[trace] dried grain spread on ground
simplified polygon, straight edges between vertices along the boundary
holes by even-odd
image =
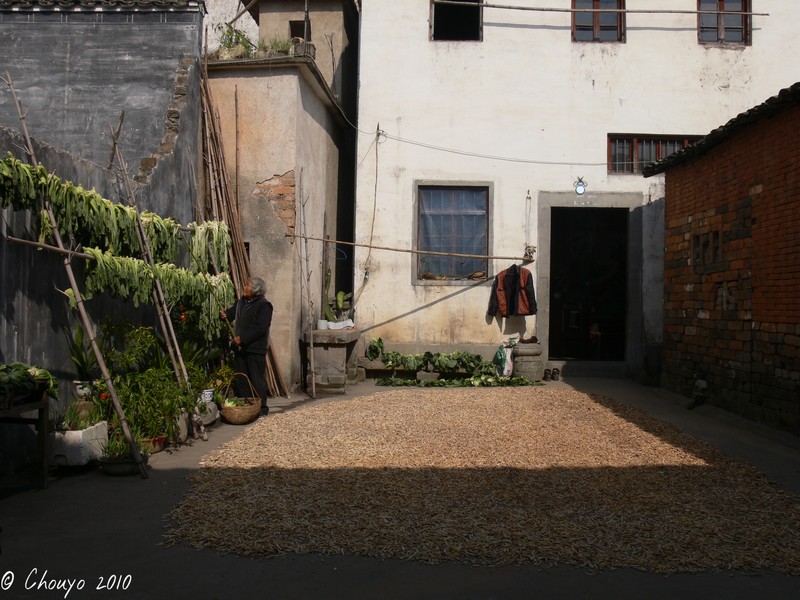
[[[336,553],[437,562],[454,560],[476,565],[563,564],[603,568],[629,567],[661,572],[716,570],[776,570],[800,575],[800,498],[776,488],[752,467],[728,459],[715,449],[635,410],[610,399],[569,390],[540,388],[398,389],[260,419],[234,440],[207,456],[193,479],[193,489],[173,511],[166,539],[248,556],[273,556],[285,553]]]

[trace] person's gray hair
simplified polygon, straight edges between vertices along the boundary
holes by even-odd
[[[265,295],[266,291],[266,286],[265,282],[262,278],[258,277],[252,277],[250,281],[254,295]]]

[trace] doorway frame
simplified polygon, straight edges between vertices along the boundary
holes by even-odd
[[[559,361],[557,365],[549,365],[549,339],[551,276],[550,270],[551,250],[552,208],[623,208],[628,210],[627,268],[626,312],[625,319],[626,332],[624,361],[603,362],[593,361],[569,361],[570,374],[579,375],[606,374],[610,376],[630,376],[641,371],[644,365],[644,344],[642,340],[643,291],[642,286],[643,247],[641,213],[644,197],[643,193],[627,192],[588,192],[580,197],[574,192],[539,192],[537,206],[537,277],[538,291],[537,337],[541,340],[543,360],[550,366],[561,366],[563,361]]]

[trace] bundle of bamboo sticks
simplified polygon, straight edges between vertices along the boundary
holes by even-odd
[[[202,83],[202,104],[204,127],[204,148],[203,152],[206,169],[208,194],[204,203],[204,217],[224,221],[229,228],[232,244],[229,254],[231,277],[239,296],[250,278],[250,263],[243,238],[238,203],[238,199],[231,194],[232,187],[225,159],[218,113],[214,107],[206,66],[204,62],[201,75]],[[273,346],[270,339],[267,357],[266,380],[270,396],[280,396],[289,397],[289,391],[280,372]]]

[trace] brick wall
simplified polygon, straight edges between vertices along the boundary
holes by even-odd
[[[800,145],[796,142],[800,126],[800,106],[793,105],[772,116],[761,118],[738,130],[717,147],[687,163],[666,171],[664,348],[662,386],[687,396],[701,398],[752,419],[800,433],[800,187]]]

